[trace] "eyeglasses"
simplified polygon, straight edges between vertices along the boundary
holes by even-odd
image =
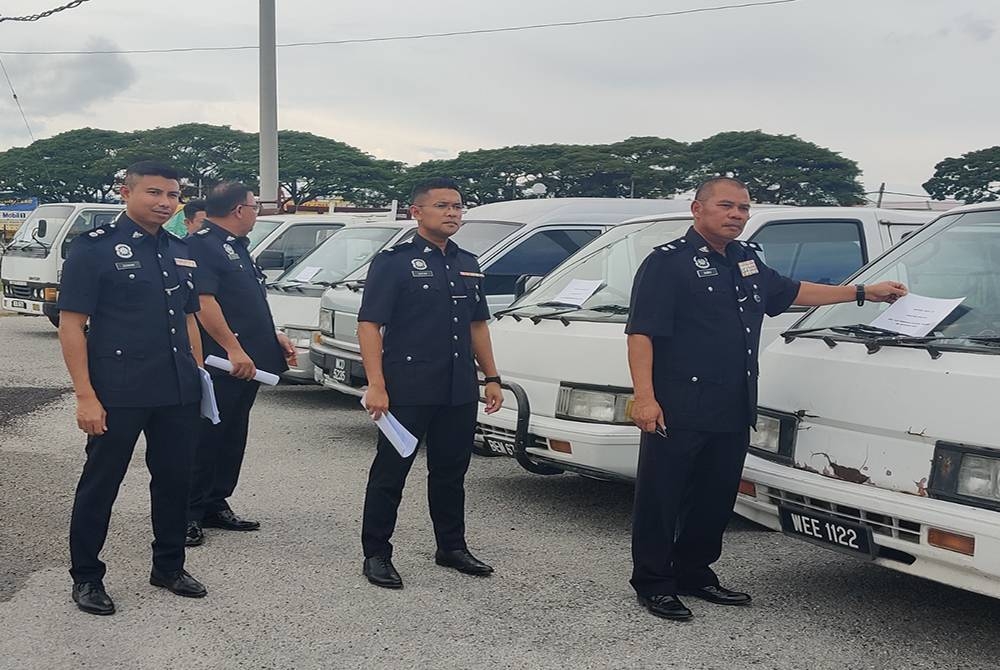
[[[463,215],[468,209],[462,204],[458,203],[449,203],[439,202],[428,205],[416,205],[419,207],[431,207],[442,213],[450,210]]]
[[[231,211],[235,211],[241,207],[252,208],[257,215],[262,211],[262,207],[261,203],[247,204],[249,203],[240,203],[234,207]]]

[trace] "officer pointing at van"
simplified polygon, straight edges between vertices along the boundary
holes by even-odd
[[[116,609],[102,582],[107,566],[98,558],[107,536],[111,510],[141,432],[146,436],[146,462],[151,475],[150,490],[154,539],[150,583],[186,597],[203,597],[207,589],[184,570],[185,522],[193,456],[199,421],[201,348],[194,313],[200,308],[191,275],[195,263],[189,259],[186,243],[160,229],[175,212],[181,192],[177,173],[167,166],[146,160],[128,167],[121,193],[127,208],[116,221],[76,238],[64,266],[58,305],[60,312],[59,338],[77,398],[77,424],[87,435],[86,460],[75,495],[70,528],[72,598],[83,612],[111,615]]]
[[[682,237],[656,248],[641,265],[635,277],[628,326],[628,356],[635,396],[631,416],[642,433],[635,494],[632,544],[633,570],[631,582],[641,604],[658,617],[686,621],[693,615],[677,596],[688,595],[723,605],[749,605],[750,595],[722,587],[711,566],[721,555],[723,533],[732,511],[756,413],[759,338],[764,315],[776,316],[794,305],[812,306],[854,301],[892,302],[908,292],[900,282],[884,282],[869,286],[831,286],[791,280],[763,264],[755,244],[737,241],[750,215],[750,198],[746,186],[733,178],[712,178],[699,187],[691,207],[695,225]]]
[[[437,547],[435,563],[472,575],[488,576],[494,568],[476,559],[466,547],[464,514],[464,478],[470,462],[479,396],[475,360],[485,375],[486,412],[498,411],[503,399],[486,321],[490,318],[482,283],[483,277],[475,256],[448,239],[460,229],[463,204],[457,183],[445,178],[419,183],[413,190],[410,210],[419,227],[413,239],[378,254],[371,265],[358,318],[358,336],[368,384],[365,405],[375,419],[389,410],[410,433],[426,441],[428,473],[428,499]],[[365,576],[373,584],[386,588],[402,588],[403,582],[392,562],[392,537],[405,481],[416,454],[404,458],[381,433],[367,484],[362,531]]]

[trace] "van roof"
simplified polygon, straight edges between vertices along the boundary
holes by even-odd
[[[977,211],[1000,209],[1000,201],[990,201],[986,202],[982,202],[964,205],[953,208],[944,212],[937,212],[938,215],[950,214],[966,212]]]
[[[343,213],[321,214],[285,214],[261,216],[257,220],[283,223],[291,221],[303,223],[314,223],[333,222],[344,223],[384,222],[389,222],[385,213]]]
[[[545,198],[508,201],[481,205],[471,209],[463,219],[467,221],[505,221],[533,225],[559,223],[618,223],[639,216],[668,212],[689,211],[691,201],[664,199],[582,198]]]
[[[802,218],[851,218],[859,212],[873,212],[880,223],[887,224],[911,224],[918,225],[931,221],[942,213],[940,212],[903,210],[894,210],[882,208],[821,206],[811,207],[794,207],[763,204],[755,204],[751,220],[766,213],[769,218],[797,219]],[[650,216],[638,217],[625,222],[630,223],[650,222],[662,220],[690,218],[690,213],[686,217],[676,211]],[[999,208],[1000,203],[996,203]]]

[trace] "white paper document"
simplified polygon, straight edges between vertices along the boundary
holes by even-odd
[[[203,368],[199,368],[199,373],[202,393],[200,409],[200,417],[209,419],[213,425],[219,424],[221,420],[219,414],[218,408],[213,385],[210,374]]]
[[[375,420],[377,426],[403,458],[407,458],[414,453],[418,442],[417,438],[410,433],[390,412],[385,412],[379,419]],[[361,404],[367,411],[366,400],[366,396],[361,397]]]
[[[897,300],[872,321],[870,325],[907,335],[921,337],[927,335],[963,302],[965,298],[945,299],[931,298],[910,293]]]
[[[323,270],[323,267],[311,266],[306,266],[292,279],[298,281],[307,282],[313,279],[317,274]]]
[[[603,284],[603,280],[589,280],[573,279],[569,283],[552,301],[580,307],[601,288]]]
[[[231,373],[233,367],[230,361],[210,354],[205,360],[205,364]],[[258,369],[253,379],[266,385],[276,385],[279,380],[279,376],[275,374]]]

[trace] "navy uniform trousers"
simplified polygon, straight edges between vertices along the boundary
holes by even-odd
[[[196,450],[194,472],[188,516],[188,521],[199,522],[207,515],[230,509],[227,500],[233,493],[237,485],[244,457],[248,435],[249,418],[260,384],[255,381],[244,381],[227,374],[213,374],[212,379],[221,423],[213,425],[209,420],[203,420]]]
[[[186,525],[187,495],[190,485],[193,456],[199,420],[199,403],[148,408],[106,407],[107,431],[101,435],[88,437],[86,449],[87,458],[76,490],[70,529],[71,575],[75,583],[103,580],[107,566],[98,558],[107,536],[112,508],[141,432],[146,436],[146,461],[150,474],[151,511],[154,540],[152,544],[153,565],[159,572],[172,572],[183,568]]]
[[[466,549],[464,511],[465,496],[464,478],[470,464],[477,412],[478,401],[459,405],[389,406],[393,416],[410,432],[425,443],[428,472],[428,502],[438,549],[445,551]],[[417,452],[404,459],[380,431],[377,446],[377,453],[370,470],[366,493],[362,531],[362,544],[365,557],[392,555],[391,539],[395,526],[406,478],[414,461]]]
[[[664,594],[674,595],[683,590],[718,584],[718,579],[710,567],[721,555],[723,535],[733,509],[749,441],[749,429],[733,432],[709,432],[671,429],[667,427],[668,438],[644,432],[641,439],[635,495],[632,534],[633,572],[631,583],[638,594],[646,597]]]

